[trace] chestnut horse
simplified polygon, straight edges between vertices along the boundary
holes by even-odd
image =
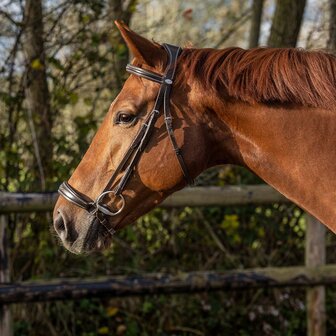
[[[243,166],[249,169],[288,198],[313,215],[336,233],[336,59],[333,55],[318,51],[307,51],[296,49],[282,49],[260,48],[248,50],[237,48],[229,48],[222,50],[185,48],[178,57],[169,103],[173,120],[174,135],[192,179],[209,167],[229,163]],[[76,253],[85,252],[109,246],[111,239],[109,228],[121,229],[162,202],[170,194],[184,187],[186,183],[180,166],[167,134],[164,117],[160,115],[156,121],[152,134],[122,193],[126,206],[115,216],[109,216],[103,225],[97,224],[92,215],[62,197],[58,199],[54,212],[54,225],[66,248]],[[104,120],[82,160],[69,180],[69,184],[81,194],[95,200],[102,192],[153,108],[161,84],[131,73],[122,90],[112,104]],[[166,50],[160,45],[138,35],[121,22],[116,23],[130,51],[134,56],[133,65],[161,74],[165,71],[168,58]],[[122,200],[109,195],[104,204],[110,209],[118,209]],[[120,171],[116,182],[124,175]]]

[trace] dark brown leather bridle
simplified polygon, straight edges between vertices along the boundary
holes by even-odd
[[[178,57],[182,49],[173,45],[163,44],[163,46],[168,55],[168,63],[165,71],[163,75],[129,64],[126,66],[126,71],[132,74],[155,82],[160,84],[159,91],[153,109],[147,118],[136,136],[101,194],[94,201],[87,196],[80,193],[76,190],[67,182],[63,182],[58,189],[59,194],[72,203],[84,209],[94,216],[104,225],[111,235],[115,234],[115,228],[107,228],[106,226],[107,220],[107,216],[114,216],[122,212],[125,206],[125,200],[122,193],[130,178],[133,171],[147,144],[154,129],[155,124],[158,118],[163,112],[164,120],[169,138],[175,152],[185,179],[188,184],[192,184],[193,180],[190,175],[175,137],[173,127],[173,120],[169,106],[170,95],[177,64]],[[120,198],[121,202],[121,207],[115,212],[111,211],[106,205],[101,203],[105,196],[111,193]],[[110,189],[113,185],[118,175],[121,171],[125,172],[116,187],[112,190]]]

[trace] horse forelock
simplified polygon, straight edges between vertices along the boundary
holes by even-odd
[[[180,57],[188,74],[184,72],[178,75],[180,77],[191,76],[207,89],[214,90],[219,94],[224,92],[232,98],[250,103],[281,104],[292,104],[305,106],[330,108],[336,106],[336,56],[323,51],[308,51],[296,48],[258,48],[246,50],[239,48],[227,48],[222,50],[185,48]]]

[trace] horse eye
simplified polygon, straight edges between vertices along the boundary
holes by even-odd
[[[120,112],[117,116],[115,122],[118,124],[128,124],[134,121],[136,117],[135,115],[123,112]]]

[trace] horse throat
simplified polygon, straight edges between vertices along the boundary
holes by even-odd
[[[222,124],[231,131],[235,154],[230,156],[236,158],[236,162],[230,162],[245,166],[295,203],[313,215],[336,233],[336,136],[336,111],[313,108],[276,106],[272,107],[261,105],[250,105],[242,103],[236,103],[229,106],[217,106],[217,116]],[[217,132],[219,137],[217,140],[222,144],[222,153],[226,153],[229,149],[226,142],[227,136],[227,132]],[[220,154],[215,160],[225,163],[225,154]]]

